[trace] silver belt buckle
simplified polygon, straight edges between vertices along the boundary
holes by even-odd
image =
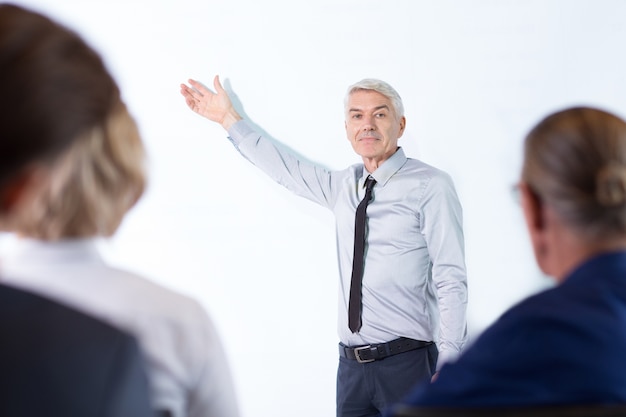
[[[367,363],[375,361],[375,359],[374,358],[370,359],[362,359],[360,356],[360,351],[365,350],[371,349],[371,345],[365,345],[367,346],[363,346],[355,348],[354,347],[354,351],[355,357],[358,363]]]

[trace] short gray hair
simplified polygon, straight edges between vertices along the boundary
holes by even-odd
[[[344,108],[347,110],[348,103],[351,95],[355,92],[365,90],[371,90],[379,93],[388,98],[391,102],[396,115],[399,119],[404,116],[404,108],[401,97],[398,93],[390,84],[378,79],[366,78],[350,86],[347,91],[344,101]]]

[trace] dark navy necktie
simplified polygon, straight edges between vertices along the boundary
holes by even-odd
[[[372,190],[377,180],[369,175],[365,183],[366,190],[364,198],[359,204],[356,211],[355,222],[354,254],[353,259],[353,267],[351,281],[349,304],[349,328],[354,333],[358,332],[361,327],[361,313],[362,303],[361,298],[362,290],[361,290],[364,265],[365,232],[366,228],[366,210],[372,196]]]

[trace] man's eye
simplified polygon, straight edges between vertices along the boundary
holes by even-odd
[[[375,115],[375,117],[380,118],[384,118],[386,115],[383,113],[379,113]]]
[[[363,116],[359,114],[355,114],[351,117],[354,119],[359,119]]]

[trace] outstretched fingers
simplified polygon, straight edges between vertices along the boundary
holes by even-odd
[[[180,88],[181,94],[185,97],[186,103],[191,110],[200,115],[212,121],[219,123],[227,130],[233,124],[242,117],[236,112],[226,91],[222,86],[218,76],[216,75],[213,81],[214,91],[212,91],[196,80],[189,79],[187,84],[181,84]]]
[[[187,105],[193,110],[197,112],[200,110],[200,105],[202,101],[206,98],[210,98],[210,96],[214,94],[210,91],[200,83],[194,80],[190,79],[189,81],[190,87],[182,83],[180,91],[184,97]]]
[[[195,80],[191,79],[188,80],[192,90],[193,90],[201,96],[207,95],[208,94],[212,94],[212,92],[206,88],[203,84]]]

